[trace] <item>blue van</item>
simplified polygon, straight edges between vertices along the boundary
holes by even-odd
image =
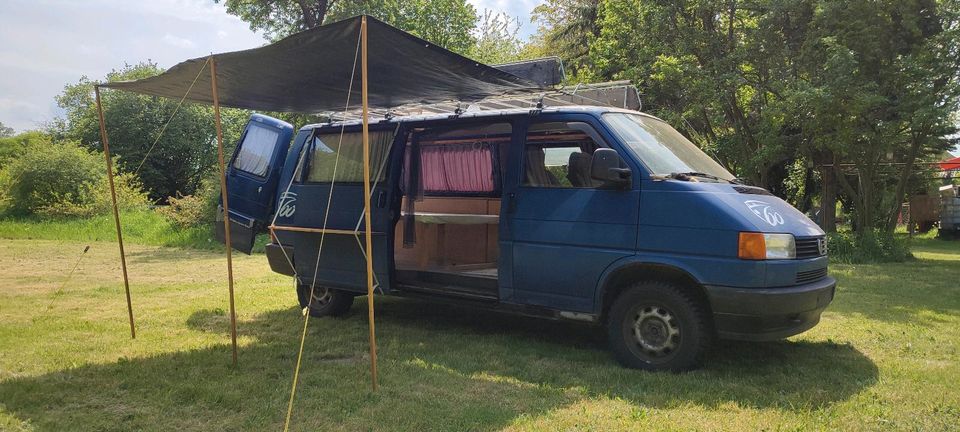
[[[379,119],[370,123],[373,262],[377,293],[455,302],[537,316],[605,325],[614,356],[626,367],[678,371],[697,367],[711,343],[719,339],[762,341],[789,337],[814,327],[833,297],[836,281],[828,275],[824,232],[802,213],[762,188],[745,185],[664,121],[640,112],[594,106],[568,106]],[[228,172],[231,228],[235,247],[249,253],[255,234],[269,229],[272,237],[265,251],[273,271],[296,277],[299,302],[316,317],[347,314],[355,296],[367,293],[362,233],[363,191],[361,123],[352,121],[307,126],[296,132],[289,123],[255,114],[242,135]]]

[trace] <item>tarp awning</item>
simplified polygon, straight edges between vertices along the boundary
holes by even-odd
[[[222,106],[250,109],[287,112],[314,113],[344,110],[352,77],[353,81],[350,105],[354,107],[360,105],[360,67],[357,55],[361,18],[359,16],[298,33],[263,47],[214,55],[217,69],[219,101]],[[389,108],[412,103],[433,103],[447,101],[474,101],[486,97],[538,89],[538,84],[454,53],[368,16],[368,38],[369,106],[377,108]],[[160,75],[135,81],[107,83],[101,86],[144,94],[181,99],[196,80],[185,100],[203,103],[213,103],[209,72],[202,72],[207,56],[181,62]],[[357,58],[355,75],[351,76]]]

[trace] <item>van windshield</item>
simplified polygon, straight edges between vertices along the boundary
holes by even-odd
[[[603,115],[606,122],[623,142],[654,175],[670,176],[680,174],[684,174],[695,177],[715,177],[720,180],[734,181],[735,177],[672,127],[660,120],[636,114],[622,113],[607,113]]]

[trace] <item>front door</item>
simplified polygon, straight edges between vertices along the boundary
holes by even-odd
[[[231,225],[231,243],[234,248],[245,253],[249,254],[253,246],[255,235],[269,222],[272,215],[280,176],[293,133],[293,127],[288,123],[264,115],[253,114],[248,122],[227,168],[227,182],[228,200]],[[216,224],[218,238],[223,244],[224,240],[222,218]],[[220,217],[222,217],[222,201]]]
[[[605,187],[589,177],[593,151],[601,147],[610,147],[591,117],[586,115],[540,115],[528,124],[521,148],[514,152],[514,161],[520,160],[518,186],[508,195],[505,212],[511,226],[513,290],[516,302],[540,305],[556,309],[588,312],[592,310],[597,281],[604,270],[616,260],[634,253],[639,213],[639,189],[628,187],[620,189]]]

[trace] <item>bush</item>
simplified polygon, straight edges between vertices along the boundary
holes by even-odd
[[[26,146],[18,156],[10,159],[0,171],[0,190],[3,208],[6,213],[16,216],[28,216],[33,215],[51,217],[87,216],[110,212],[112,204],[102,156],[88,151],[73,143],[67,142],[58,144]],[[123,174],[115,177],[119,206],[125,209],[147,205],[146,197],[135,177],[129,174]]]
[[[878,230],[858,234],[850,232],[838,232],[828,234],[828,246],[829,254],[831,262],[852,263],[902,262],[912,258],[907,239]]]
[[[10,137],[0,138],[0,168],[9,161],[19,157],[27,148],[35,146],[51,146],[52,142],[51,138],[48,134],[38,131],[29,131]]]
[[[178,226],[183,228],[209,226],[215,219],[220,197],[219,178],[219,171],[213,168],[199,185],[195,194],[175,197],[168,197],[168,206],[161,207],[156,210],[171,222]]]

